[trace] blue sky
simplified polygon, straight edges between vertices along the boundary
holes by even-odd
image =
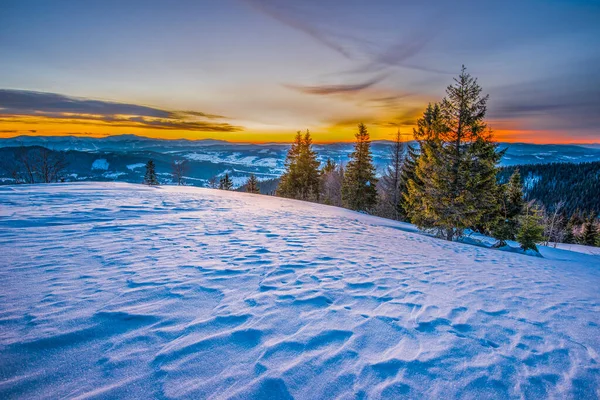
[[[52,1],[4,0],[0,21],[0,90],[0,135],[22,134],[35,129],[35,134],[111,134],[134,133],[165,137],[208,137],[244,141],[283,141],[292,139],[295,130],[310,128],[318,141],[351,140],[356,122],[365,121],[375,138],[391,137],[398,128],[408,135],[427,102],[439,100],[463,63],[490,95],[488,119],[500,140],[543,142],[591,142],[600,140],[600,23],[600,2],[596,1],[365,1],[309,0],[301,2],[282,0],[163,1]],[[84,103],[91,99],[111,104],[95,115],[79,107],[61,108],[47,102],[52,98]],[[164,115],[131,113],[133,105],[164,111]],[[121,112],[113,110],[115,103],[125,103]],[[213,126],[236,127],[221,130]]]

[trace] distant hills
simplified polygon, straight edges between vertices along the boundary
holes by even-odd
[[[235,143],[213,139],[193,140],[179,139],[175,140],[157,139],[133,135],[120,135],[101,138],[70,136],[23,136],[0,139],[0,159],[9,164],[20,146],[42,146],[57,151],[65,151],[68,164],[66,180],[116,180],[130,182],[141,182],[146,161],[151,158],[156,162],[158,175],[166,183],[170,182],[171,163],[175,160],[188,160],[189,169],[185,179],[188,185],[207,186],[210,178],[228,173],[232,176],[236,187],[242,185],[252,172],[262,180],[275,178],[283,173],[285,157],[290,144],[273,143],[265,144]],[[522,164],[542,164],[556,162],[573,162],[600,161],[600,146],[566,145],[547,145],[516,143],[500,143],[500,149],[507,149],[501,165],[508,166]],[[353,143],[315,144],[320,160],[332,159],[337,162],[346,162],[348,154],[352,151]],[[388,160],[390,141],[374,141],[372,146],[374,161],[379,170],[383,171]],[[0,168],[0,183],[12,183],[7,173]]]

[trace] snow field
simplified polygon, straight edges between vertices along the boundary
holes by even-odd
[[[0,187],[0,398],[287,398],[310,399],[339,398],[598,398],[600,389],[600,256],[543,248],[544,259],[434,239],[417,233],[408,225],[326,206],[264,196],[186,187],[146,187],[115,182]]]

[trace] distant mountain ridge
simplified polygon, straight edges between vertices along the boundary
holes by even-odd
[[[119,135],[100,138],[76,136],[22,136],[10,138],[0,138],[0,159],[4,165],[14,163],[16,153],[21,146],[42,146],[55,151],[65,151],[68,161],[67,180],[116,180],[137,183],[142,181],[143,166],[150,158],[156,162],[160,180],[170,184],[171,163],[176,160],[187,160],[190,168],[186,177],[187,184],[206,187],[211,178],[220,177],[227,173],[233,178],[236,187],[241,186],[251,173],[262,180],[273,179],[283,174],[285,158],[290,145],[285,143],[254,144],[250,143],[237,143],[214,139],[189,140],[185,139],[157,139],[134,135]],[[600,161],[600,148],[571,145],[546,145],[519,143],[500,143],[499,148],[507,150],[501,162],[503,166],[527,164],[543,164],[555,162],[577,162]],[[323,162],[330,158],[337,163],[346,163],[354,143],[314,144],[319,160]],[[389,159],[391,141],[377,140],[372,143],[373,159],[379,173],[382,173]],[[10,175],[0,165],[0,183],[11,184]],[[99,169],[94,166],[103,165],[107,169]]]

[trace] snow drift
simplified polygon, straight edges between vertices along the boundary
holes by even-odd
[[[413,232],[411,226],[331,207],[264,196],[193,188],[154,188],[125,184],[75,184],[0,187],[0,398],[72,398],[95,397],[136,398],[424,398],[597,398],[600,390],[600,256],[543,248],[544,259],[433,239]]]

